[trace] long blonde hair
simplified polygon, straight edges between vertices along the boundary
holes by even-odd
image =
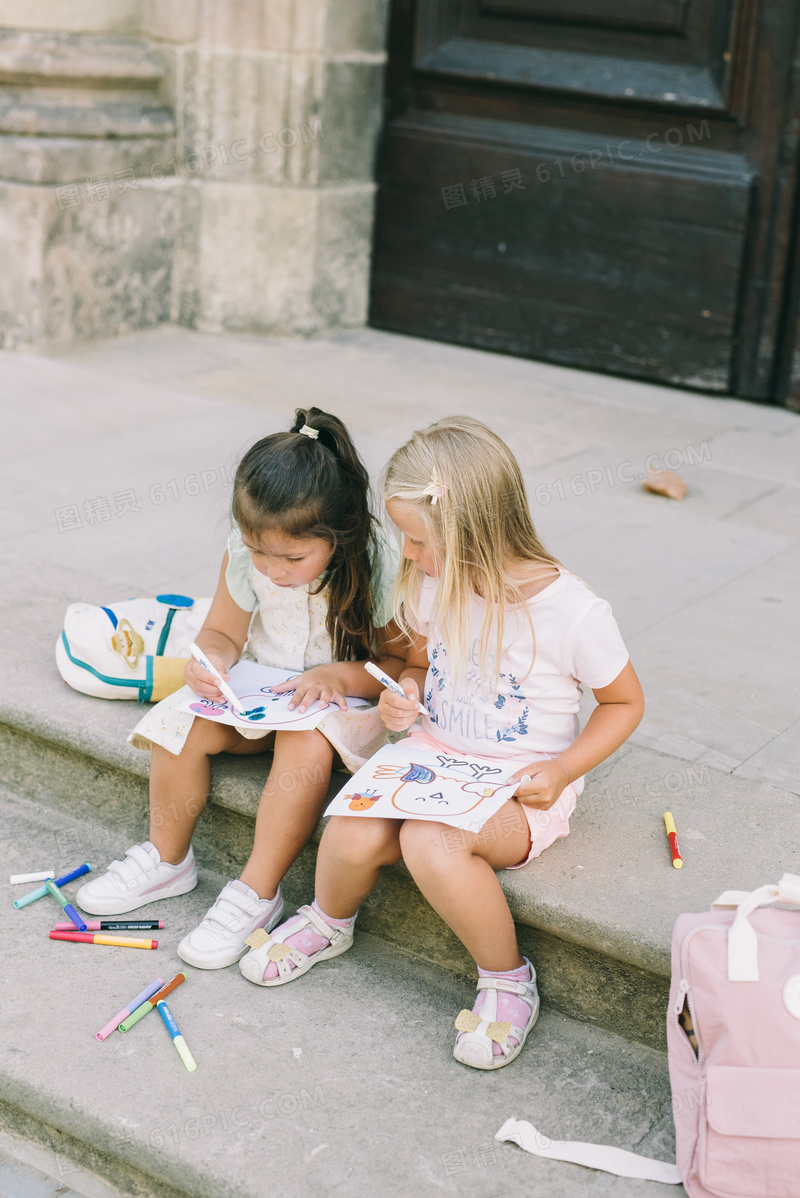
[[[503,647],[506,604],[519,604],[533,630],[525,597],[511,569],[532,563],[544,570],[563,567],[542,545],[532,522],[525,485],[517,461],[508,446],[482,422],[464,415],[442,419],[418,432],[391,457],[384,474],[383,501],[397,500],[413,507],[423,519],[438,563],[438,586],[431,619],[453,664],[455,677],[463,676],[468,661],[472,603],[477,594],[485,603],[480,642],[480,678],[497,684]],[[420,622],[420,598],[423,576],[417,565],[404,557],[395,583],[394,618],[401,629],[412,637]],[[491,672],[486,668],[493,649],[495,661]]]

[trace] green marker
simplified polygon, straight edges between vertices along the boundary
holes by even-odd
[[[180,972],[165,986],[138,1007],[122,1022],[118,1026],[118,1031],[127,1032],[137,1023],[155,1008],[157,1003],[168,996],[175,988],[185,981],[186,977],[185,973]]]
[[[47,879],[45,883],[46,890],[56,899],[80,932],[87,932],[87,925],[76,910],[67,900],[62,894],[55,882],[51,879]]]

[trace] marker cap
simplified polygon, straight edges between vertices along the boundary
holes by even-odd
[[[173,1038],[173,1042],[185,1066],[188,1071],[195,1071],[197,1067],[196,1063],[182,1036],[179,1034]]]

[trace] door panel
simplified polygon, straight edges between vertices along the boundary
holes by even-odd
[[[373,283],[372,324],[528,356],[718,391],[770,397],[784,286],[796,157],[792,62],[797,13],[789,0],[684,0],[395,0],[387,119],[381,159]]]

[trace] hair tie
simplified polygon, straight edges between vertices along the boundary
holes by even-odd
[[[315,440],[319,438],[319,430],[312,427],[305,423],[302,428],[298,432],[303,435]]]
[[[447,485],[440,481],[436,467],[434,467],[432,473],[431,481],[424,490],[423,494],[431,497],[431,506],[435,506],[438,500],[443,498],[448,489]]]

